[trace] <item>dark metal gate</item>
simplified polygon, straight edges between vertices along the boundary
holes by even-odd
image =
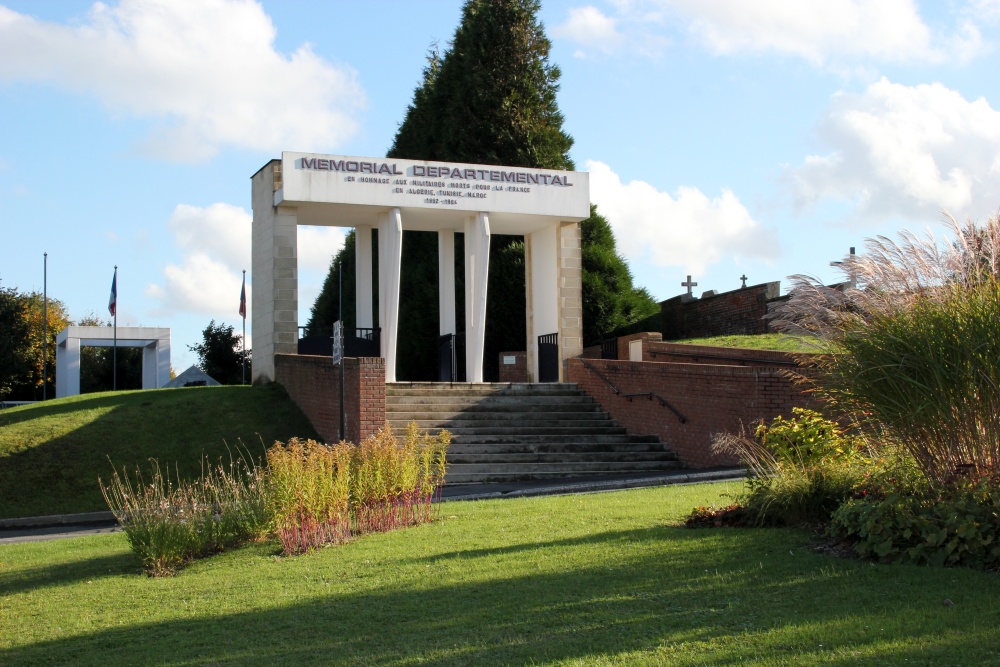
[[[380,340],[380,328],[356,328],[354,336],[349,335],[345,336],[344,345],[344,357],[381,357]]]
[[[601,358],[604,359],[617,360],[618,356],[618,349],[617,338],[610,338],[601,341]]]
[[[465,361],[465,333],[457,334],[447,334],[439,336],[439,382],[466,382]]]
[[[542,335],[538,337],[538,360],[539,376],[538,380],[540,383],[559,382],[559,367],[558,334],[554,333],[552,334]]]

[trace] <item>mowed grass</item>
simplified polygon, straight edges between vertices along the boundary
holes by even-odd
[[[211,387],[99,393],[76,396],[0,411],[0,518],[107,510],[97,478],[109,479],[113,464],[133,472],[137,466],[149,471],[148,459],[155,458],[173,474],[189,477],[199,474],[203,454],[212,460],[238,453],[240,443],[256,458],[277,439],[284,440],[292,436],[315,437],[313,428],[279,385],[264,387]]]
[[[171,579],[142,577],[122,534],[0,547],[0,665],[152,665],[467,665],[490,664],[640,665],[974,665],[1000,663],[1000,611],[997,575],[974,571],[877,565],[816,554],[810,533],[792,529],[687,530],[678,525],[693,505],[727,502],[736,485],[714,484],[572,496],[441,504],[441,519],[417,528],[375,535],[296,558],[277,557],[277,543],[257,544],[194,563]]]
[[[826,343],[818,339],[810,339],[778,333],[770,333],[754,335],[733,335],[673,340],[664,342],[734,348],[781,351],[796,353],[822,353],[830,351],[831,347]]]

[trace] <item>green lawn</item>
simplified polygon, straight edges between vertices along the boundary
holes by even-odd
[[[784,334],[771,333],[755,335],[737,335],[721,336],[675,340],[665,342],[733,348],[769,350],[802,353],[823,353],[830,349],[828,344],[816,339],[810,339]]]
[[[292,436],[315,437],[315,433],[304,416],[278,385],[261,388],[241,387],[209,387],[88,394],[0,411],[0,518],[107,509],[97,483],[98,476],[108,479],[112,465],[148,468],[147,459],[155,458],[186,476],[197,475],[203,454],[213,459],[228,455],[227,448],[243,443],[254,456],[262,455],[266,446]]]
[[[814,553],[811,534],[793,529],[724,529],[692,531],[677,526],[693,505],[724,501],[725,483],[574,496],[442,504],[441,520],[417,528],[360,538],[349,544],[296,558],[279,557],[276,543],[258,544],[194,563],[169,580],[142,577],[122,534],[0,547],[0,665],[297,665],[320,664],[393,665],[443,664],[686,665],[975,665],[1000,662],[1000,611],[997,576],[975,571],[876,565]]]

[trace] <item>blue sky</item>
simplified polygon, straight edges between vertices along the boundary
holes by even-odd
[[[734,289],[745,272],[751,284],[805,272],[833,282],[841,277],[828,265],[871,236],[937,227],[944,209],[957,217],[983,220],[1000,210],[1000,0],[918,2],[905,0],[560,0],[543,2],[540,17],[553,44],[551,60],[563,70],[559,101],[577,169],[591,171],[592,199],[611,222],[636,279],[659,300],[674,296],[689,272],[703,289]],[[174,368],[181,371],[196,360],[188,350],[210,319],[237,326],[240,271],[250,265],[250,175],[284,150],[383,156],[411,99],[430,46],[446,46],[460,18],[461,2],[440,0],[345,2],[198,0],[133,0],[103,3],[50,0],[0,3],[0,281],[9,288],[42,289],[42,252],[49,252],[49,294],[65,302],[72,316],[105,315],[114,264],[119,266],[119,325],[170,326]],[[300,232],[300,323],[304,323],[343,231],[304,227]]]

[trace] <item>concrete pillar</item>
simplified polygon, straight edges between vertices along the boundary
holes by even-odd
[[[526,269],[527,339],[529,380],[538,382],[538,336],[560,332],[559,328],[558,255],[558,240],[557,227],[553,225],[525,236],[526,252]]]
[[[79,394],[80,388],[80,338],[68,338],[62,342],[57,343],[56,350],[56,397],[65,397]]]
[[[439,327],[440,335],[457,334],[456,319],[455,274],[455,259],[454,230],[439,230],[438,235],[439,284]]]
[[[579,222],[562,222],[558,228],[558,291],[560,374],[560,381],[566,381],[568,365],[568,359],[578,357],[583,353],[582,286],[582,265],[581,232]]]
[[[254,344],[252,378],[254,385],[274,381],[274,354],[296,354],[298,337],[297,264],[297,213],[294,207],[274,206],[274,193],[281,189],[281,162],[276,160],[271,162],[255,174],[252,179],[253,222],[252,227],[252,282],[251,330]]]
[[[465,270],[466,372],[467,382],[482,382],[485,336],[490,234],[488,214],[480,212],[475,218],[468,219],[465,223]]]
[[[142,390],[159,388],[157,384],[157,371],[158,367],[157,360],[157,346],[155,343],[142,348],[143,353],[142,368]]]
[[[401,212],[399,208],[394,208],[382,215],[379,226],[379,303],[381,338],[381,353],[385,361],[385,374],[386,382],[396,382],[396,351],[400,279],[402,232]]]
[[[359,226],[355,229],[356,239],[356,276],[356,328],[370,328],[374,327],[373,312],[372,228]]]

